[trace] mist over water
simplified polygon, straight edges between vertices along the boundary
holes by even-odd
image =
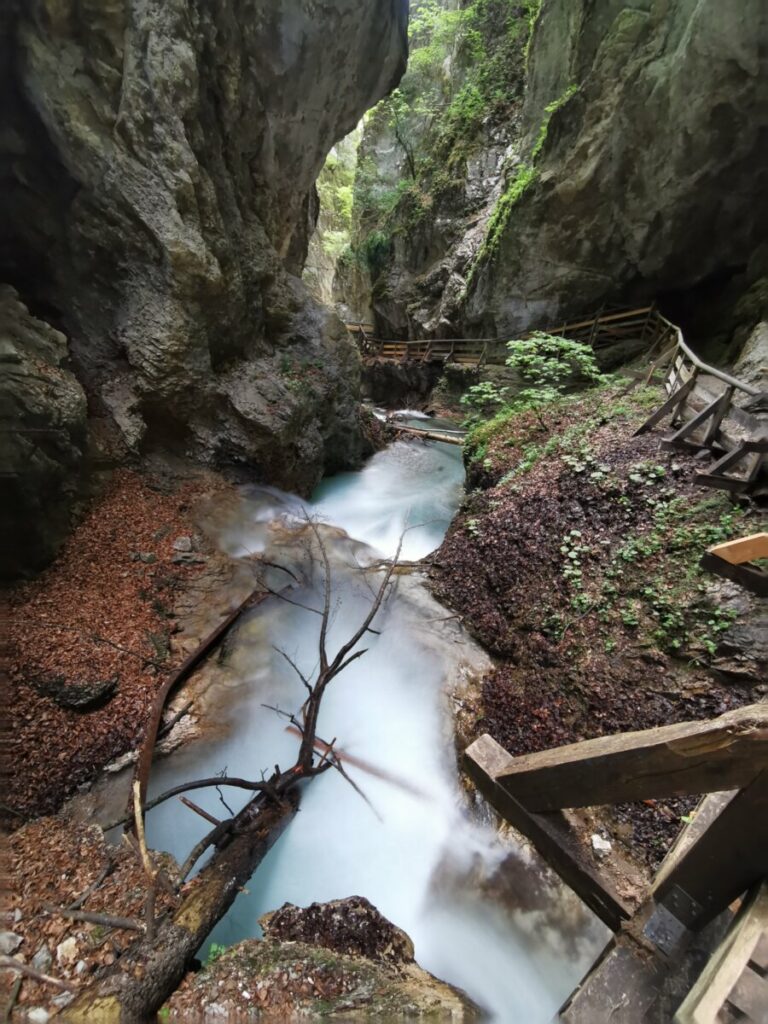
[[[223,945],[260,934],[258,916],[289,901],[299,905],[354,895],[364,896],[413,938],[419,964],[464,990],[499,1022],[547,1023],[605,942],[607,932],[573,896],[544,876],[530,854],[500,842],[494,830],[471,819],[459,788],[444,686],[462,649],[434,619],[442,613],[415,579],[401,578],[373,625],[380,633],[363,641],[368,651],[332,682],[324,698],[318,734],[404,782],[403,787],[352,767],[348,769],[371,803],[370,808],[337,772],[329,772],[304,787],[300,810],[209,940]],[[365,617],[380,576],[359,569],[392,552],[405,525],[427,524],[407,533],[402,558],[419,558],[438,546],[462,493],[463,470],[458,447],[399,441],[375,456],[360,473],[340,475],[321,484],[308,508],[350,535],[323,530],[332,566],[333,595],[329,650],[333,654]],[[160,762],[152,772],[152,795],[188,779],[221,773],[254,778],[295,761],[299,740],[285,731],[285,722],[263,704],[296,712],[305,697],[304,687],[277,648],[289,655],[309,678],[318,665],[318,615],[272,598],[255,610],[229,642],[228,664],[231,687],[216,695],[217,732]],[[306,548],[285,526],[298,522],[305,504],[291,496],[263,488],[243,502],[241,515],[221,535],[222,546],[233,553],[263,551],[283,565],[299,568],[307,582],[290,597],[316,609],[322,606],[322,575],[307,567]],[[209,826],[170,801],[148,815],[150,842],[183,858]],[[494,874],[509,855],[516,857],[523,889],[519,905],[491,894]],[[195,800],[217,817],[224,811],[214,790],[195,793]],[[229,788],[224,794],[233,811],[244,805],[249,795]],[[283,587],[286,577],[276,575],[270,585]]]

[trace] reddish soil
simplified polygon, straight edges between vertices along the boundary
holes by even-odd
[[[154,695],[180,656],[172,654],[170,640],[177,625],[173,612],[175,597],[198,576],[204,560],[190,553],[183,562],[172,545],[178,537],[195,535],[192,506],[213,487],[210,476],[176,482],[122,469],[114,474],[104,493],[93,502],[52,566],[34,581],[18,586],[9,599],[10,690],[8,699],[9,735],[8,751],[9,785],[3,803],[14,815],[26,818],[55,810],[78,786],[91,780],[103,765],[138,745]],[[114,693],[87,710],[64,706],[86,693],[114,683]]]

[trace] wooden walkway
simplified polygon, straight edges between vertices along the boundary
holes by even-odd
[[[696,482],[704,486],[768,497],[768,393],[702,361],[688,346],[679,327],[668,320],[652,305],[629,309],[603,310],[591,317],[548,326],[545,331],[587,344],[597,351],[624,339],[644,342],[651,363],[646,375],[647,384],[660,372],[664,372],[667,397],[637,432],[642,433],[669,419],[672,431],[662,442],[663,447],[710,453],[713,462],[696,475]],[[366,359],[405,362],[443,362],[478,368],[487,365],[503,365],[507,355],[506,341],[498,339],[475,339],[383,340],[373,337],[373,324],[346,324]]]
[[[649,382],[656,371],[665,369],[667,398],[636,432],[641,435],[667,419],[673,431],[661,443],[667,449],[683,449],[696,453],[709,452],[715,461],[696,476],[696,482],[705,486],[728,490],[734,493],[768,494],[768,393],[702,361],[688,346],[679,327],[657,314],[660,330],[649,357],[662,353],[652,362],[646,378]]]
[[[714,1024],[720,1020],[768,1021],[768,981],[765,976],[768,924],[768,704],[762,703],[738,709],[711,721],[697,721],[595,739],[515,758],[484,734],[465,751],[466,768],[482,793],[503,817],[531,839],[548,862],[618,936],[563,1007],[560,1019],[571,1024],[588,1024],[609,1018],[618,998],[628,1000],[622,1022],[657,1020],[645,1014],[664,997],[665,978],[683,963],[692,940],[749,890],[742,912],[711,959],[708,980],[693,988],[674,1018],[687,1024]],[[641,908],[633,914],[576,839],[564,809],[711,791],[664,861]],[[742,1016],[719,1016],[726,1003],[737,1007]]]
[[[487,365],[504,365],[507,355],[507,339],[468,338],[460,339],[388,340],[375,338],[373,325],[366,323],[347,323],[346,327],[358,345],[364,357],[392,361],[443,362],[476,367]],[[563,322],[543,328],[544,332],[562,336],[588,344],[596,351],[622,340],[642,340],[653,346],[659,333],[666,329],[659,321],[653,305],[631,309],[603,310],[589,318],[570,322]],[[523,338],[531,337],[528,332]]]

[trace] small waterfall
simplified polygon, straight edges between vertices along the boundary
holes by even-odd
[[[413,938],[420,965],[466,991],[499,1022],[545,1023],[578,980],[606,939],[605,928],[527,852],[499,839],[495,830],[472,819],[459,786],[445,686],[463,655],[459,628],[429,596],[420,580],[401,576],[364,645],[368,651],[332,682],[323,703],[319,735],[405,784],[349,768],[371,806],[335,771],[319,777],[305,788],[299,813],[210,939],[225,944],[260,934],[257,917],[287,901],[301,905],[352,895],[364,895]],[[264,704],[294,712],[302,703],[305,690],[281,650],[309,677],[317,665],[319,618],[310,609],[322,607],[322,576],[308,563],[306,547],[295,528],[305,508],[331,525],[321,528],[332,565],[333,591],[329,646],[332,652],[348,638],[364,616],[379,577],[360,568],[393,553],[402,530],[407,527],[402,558],[420,558],[438,546],[462,494],[463,471],[459,449],[400,440],[372,458],[363,470],[324,481],[309,504],[271,489],[253,489],[219,539],[233,555],[265,550],[270,560],[300,571],[307,583],[289,596],[306,608],[272,599],[255,610],[228,643],[227,664],[232,685],[215,694],[215,730],[156,766],[152,780],[153,794],[191,778],[221,773],[251,777],[294,761],[298,740],[285,729],[286,722]],[[148,815],[151,844],[183,857],[208,826],[170,801]],[[517,896],[498,898],[499,879],[512,863],[519,881]],[[201,791],[194,799],[216,816],[223,811],[216,791]],[[223,795],[234,810],[246,803],[247,795],[230,789]],[[284,586],[286,576],[273,569],[272,586]]]

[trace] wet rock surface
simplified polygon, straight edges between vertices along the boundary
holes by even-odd
[[[168,1003],[170,1020],[198,1020],[325,1019],[396,1021],[419,1019],[460,1022],[481,1020],[480,1012],[463,993],[436,979],[413,962],[411,941],[364,899],[353,897],[303,909],[288,905],[261,920],[267,925],[265,940],[246,940],[228,949],[196,974],[189,974]]]
[[[574,3],[570,0],[544,2],[532,39],[524,113],[525,130],[532,141],[536,137],[546,105],[563,96],[570,85],[579,85],[578,93],[552,115],[539,161],[536,181],[519,200],[505,226],[495,260],[481,272],[468,303],[467,316],[504,332],[583,311],[621,294],[652,298],[660,291],[683,288],[746,262],[762,240],[756,226],[765,215],[765,170],[757,156],[765,142],[768,125],[759,94],[768,24],[762,3],[753,0],[727,13],[716,0],[687,0],[673,5],[653,0],[634,5]]]
[[[86,395],[70,369],[66,336],[42,320],[32,316],[13,288],[0,285],[0,454],[5,490],[0,517],[0,530],[4,541],[0,577],[10,579],[36,571],[54,555],[69,530],[72,505],[77,498],[86,445]]]

